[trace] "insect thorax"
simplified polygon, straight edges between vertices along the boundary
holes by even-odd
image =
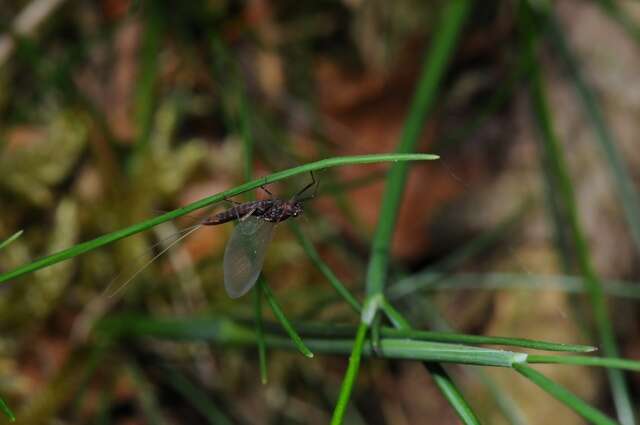
[[[273,222],[278,222],[286,220],[292,217],[296,217],[303,213],[303,208],[301,202],[295,201],[273,200],[271,206],[267,209],[260,212],[260,216],[266,221]]]

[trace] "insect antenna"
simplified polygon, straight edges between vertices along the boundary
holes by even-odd
[[[204,225],[199,223],[195,225],[190,226],[167,238],[161,240],[153,245],[152,245],[151,249],[161,245],[167,240],[178,236],[175,240],[168,245],[144,264],[132,275],[125,281],[121,284],[117,285],[116,284],[122,274],[121,272],[115,277],[103,292],[103,295],[107,295],[109,298],[113,297],[121,291],[136,277],[152,263],[179,242]]]

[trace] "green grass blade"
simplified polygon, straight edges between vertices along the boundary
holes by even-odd
[[[1,242],[0,243],[0,250],[4,248],[13,242],[17,239],[22,235],[24,231],[23,230],[19,230],[19,231],[15,233],[5,240]]]
[[[408,288],[412,286],[421,291],[463,290],[463,289],[486,290],[511,289],[544,290],[552,290],[576,293],[586,292],[584,278],[579,276],[557,275],[544,275],[509,273],[459,273],[451,275],[438,272],[422,272],[417,275],[402,280],[397,283],[402,283],[402,288]],[[607,280],[603,286],[603,290],[606,295],[635,300],[640,299],[640,283],[627,281]],[[400,292],[400,297],[406,294]],[[392,299],[399,298],[393,295]]]
[[[595,95],[583,76],[577,59],[571,49],[554,15],[550,13],[546,17],[550,38],[554,44],[567,70],[588,120],[592,125],[598,142],[605,156],[614,179],[636,247],[640,252],[640,196],[634,185],[632,177],[626,164],[616,146],[614,137],[607,124],[604,115]]]
[[[383,298],[381,304],[381,308],[387,317],[397,330],[401,332],[413,332],[411,326],[401,313],[395,309],[391,303],[385,298]]]
[[[557,384],[532,368],[524,364],[514,364],[513,368],[527,378],[558,400],[592,423],[598,425],[616,425],[616,422],[588,404],[563,387]]]
[[[390,319],[396,328],[380,326],[380,336],[383,337],[399,339],[404,338],[420,341],[442,342],[458,344],[474,344],[497,345],[548,351],[580,353],[586,353],[596,351],[596,347],[585,345],[558,343],[519,338],[462,334],[453,332],[416,330],[409,328],[405,318],[396,311],[390,314],[398,317]],[[303,337],[355,337],[358,328],[351,325],[344,325],[324,323],[294,322],[294,326]],[[276,323],[266,323],[267,329],[272,332],[279,332]],[[383,304],[382,310],[388,315],[389,307]]]
[[[269,286],[265,283],[262,278],[258,283],[268,302],[275,316],[279,321],[295,345],[302,354],[309,358],[313,358],[314,355],[304,343],[299,335],[289,321],[279,305]]]
[[[594,366],[621,369],[632,371],[640,371],[640,361],[617,358],[590,357],[586,356],[565,356],[543,355],[530,355],[527,360],[528,363],[545,363],[565,364],[589,366]]]
[[[341,282],[329,267],[321,258],[319,254],[309,239],[304,234],[296,222],[290,221],[290,225],[299,242],[302,246],[305,252],[319,271],[322,273],[336,291],[351,307],[356,313],[360,313],[362,308],[360,304],[347,288]]]
[[[468,372],[474,375],[487,384],[487,390],[498,403],[498,407],[506,418],[514,418],[513,424],[519,424],[526,423],[525,416],[513,398],[511,392],[504,389],[498,384],[486,373],[482,370],[472,369],[466,368]],[[451,332],[451,327],[439,313],[434,305],[426,298],[421,298],[420,309],[426,310],[429,320],[434,328],[447,332]]]
[[[471,0],[453,0],[443,5],[443,12],[434,33],[434,38],[420,77],[398,147],[397,152],[414,152],[425,121],[435,103],[440,84],[462,28],[471,8]],[[380,214],[372,244],[372,254],[367,268],[366,285],[366,298],[361,320],[368,325],[374,319],[376,311],[384,297],[384,290],[390,258],[390,245],[407,177],[407,168],[397,163],[390,171],[385,187]],[[445,395],[465,423],[478,423],[477,419],[453,382],[438,365],[425,365],[433,375],[438,387]],[[404,325],[398,321],[397,325]]]
[[[140,232],[147,230],[156,225],[171,220],[200,209],[261,186],[285,179],[295,175],[337,166],[390,162],[429,160],[437,159],[437,155],[421,154],[376,154],[372,155],[364,155],[329,158],[274,173],[266,177],[254,180],[220,193],[208,197],[183,207],[134,225],[77,245],[73,247],[39,259],[0,275],[0,283],[8,281],[15,278],[71,258]]]
[[[397,153],[408,153],[415,150],[425,121],[436,101],[440,85],[451,56],[457,44],[457,40],[471,7],[471,2],[467,0],[454,0],[446,3],[439,25],[434,32],[434,39],[427,56],[403,130],[400,142],[396,149]],[[408,169],[403,163],[397,163],[390,170],[385,187],[380,214],[372,244],[372,252],[368,267],[366,282],[366,293],[368,298],[382,294],[387,274],[390,252],[389,248],[396,223],[399,208],[406,182]]]
[[[464,424],[471,425],[480,425],[480,422],[474,412],[466,402],[457,387],[453,385],[452,381],[440,364],[431,363],[427,363],[426,366],[440,391],[454,408],[458,416]]]
[[[239,324],[226,318],[167,318],[157,319],[140,316],[121,316],[102,320],[98,325],[97,330],[106,336],[114,338],[154,338],[178,341],[204,341],[228,347],[255,347],[256,334],[251,327]],[[380,342],[380,356],[392,359],[405,359],[502,367],[510,367],[515,363],[526,361],[528,354],[511,351],[438,342],[383,337]],[[354,339],[333,336],[325,338],[305,338],[305,344],[316,353],[347,355],[354,350]],[[299,350],[298,346],[288,337],[266,331],[265,340],[268,347],[290,350]],[[361,355],[370,356],[378,354],[372,352],[369,339],[365,337],[361,350]]]
[[[618,350],[608,308],[604,297],[601,283],[592,262],[588,244],[580,222],[573,187],[566,162],[564,149],[556,134],[545,91],[543,78],[535,56],[536,39],[537,35],[533,21],[533,14],[526,1],[521,1],[521,18],[525,39],[525,50],[529,57],[531,65],[531,77],[530,90],[534,115],[541,132],[541,143],[547,157],[550,161],[557,184],[557,189],[562,196],[569,221],[569,228],[576,251],[576,260],[581,273],[585,278],[585,285],[589,293],[598,334],[604,354],[610,357],[618,357]],[[629,393],[622,372],[614,369],[607,370],[619,419],[625,425],[635,424],[634,413]]]
[[[350,356],[348,368],[342,383],[338,400],[331,421],[331,425],[338,425],[342,424],[346,411],[353,387],[359,371],[360,362],[368,328],[365,323],[360,323]]]
[[[447,332],[426,331],[414,330],[403,330],[388,328],[382,328],[382,335],[386,337],[392,337],[399,338],[403,337],[418,340],[422,340],[440,342],[448,342],[462,344],[478,344],[497,345],[526,348],[540,350],[566,352],[575,352],[582,353],[595,351],[597,348],[592,346],[573,344],[557,343],[527,339],[520,338],[472,335]]]
[[[0,399],[0,411],[2,411],[11,423],[16,421],[16,417],[10,408],[5,401],[1,398]]]
[[[405,359],[435,361],[460,364],[467,364],[502,367],[510,367],[515,363],[520,363],[527,360],[527,354],[495,349],[476,347],[472,347],[463,345],[434,342],[417,341],[406,339],[383,338],[381,341],[381,349],[385,357],[400,359]]]

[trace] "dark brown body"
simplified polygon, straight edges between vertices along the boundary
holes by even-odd
[[[261,200],[243,203],[221,212],[205,219],[202,223],[204,225],[216,225],[221,224],[248,216],[252,216],[259,217],[268,222],[280,222],[288,219],[292,217],[297,217],[303,213],[303,207],[300,201],[293,200],[289,201],[278,199],[270,199],[268,200]]]

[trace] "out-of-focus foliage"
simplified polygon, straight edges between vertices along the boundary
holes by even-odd
[[[239,184],[249,169],[257,177],[324,157],[392,151],[397,146],[424,57],[446,1],[399,0],[245,1],[205,0],[183,1],[102,0],[95,2],[52,0],[0,1],[0,242],[23,228],[25,233],[0,250],[0,273]],[[573,290],[582,286],[574,233],[552,157],[539,146],[540,130],[529,102],[531,76],[540,71],[551,124],[564,151],[576,208],[596,274],[603,280],[639,281],[638,250],[631,235],[633,198],[623,195],[639,188],[640,87],[637,1],[564,1],[554,2],[475,1],[417,150],[441,154],[443,160],[411,167],[389,257],[388,295],[394,306],[418,328],[453,327],[456,331],[598,345],[590,301],[559,290],[531,290],[531,277],[552,273]],[[346,364],[346,357],[304,356],[269,348],[267,366],[270,384],[261,386],[256,350],[242,348],[255,338],[245,325],[255,309],[251,295],[231,302],[223,291],[221,259],[232,225],[202,228],[143,271],[112,299],[103,290],[128,278],[199,217],[190,217],[29,275],[6,285],[0,297],[0,393],[23,423],[328,423]],[[285,224],[278,226],[263,272],[284,312],[303,336],[316,336],[298,321],[322,321],[336,338],[343,324],[355,325],[360,317],[327,284],[325,275],[342,282],[361,302],[373,230],[377,224],[387,165],[330,169],[320,174],[320,196],[306,203],[305,216],[297,223],[331,273],[317,271]],[[363,360],[345,424],[456,423],[457,419],[422,367],[409,361]],[[451,371],[483,422],[503,424],[582,423],[580,418],[511,371],[491,369],[480,375]],[[617,414],[606,379],[585,368],[556,365],[544,368],[546,375],[613,417]],[[188,342],[136,337],[112,342],[104,328],[115,314],[124,328],[144,335],[144,325],[162,323],[167,335],[176,329],[158,319],[214,315],[214,327],[194,326]],[[634,358],[640,350],[636,305],[624,300],[610,301],[610,321],[622,356]],[[524,48],[522,5],[532,5],[533,67]],[[307,182],[302,177],[268,189],[286,199]],[[495,291],[471,290],[501,284],[508,275],[511,285]],[[637,405],[638,381],[634,374],[629,384]],[[440,287],[437,293],[419,291],[415,285]]]

